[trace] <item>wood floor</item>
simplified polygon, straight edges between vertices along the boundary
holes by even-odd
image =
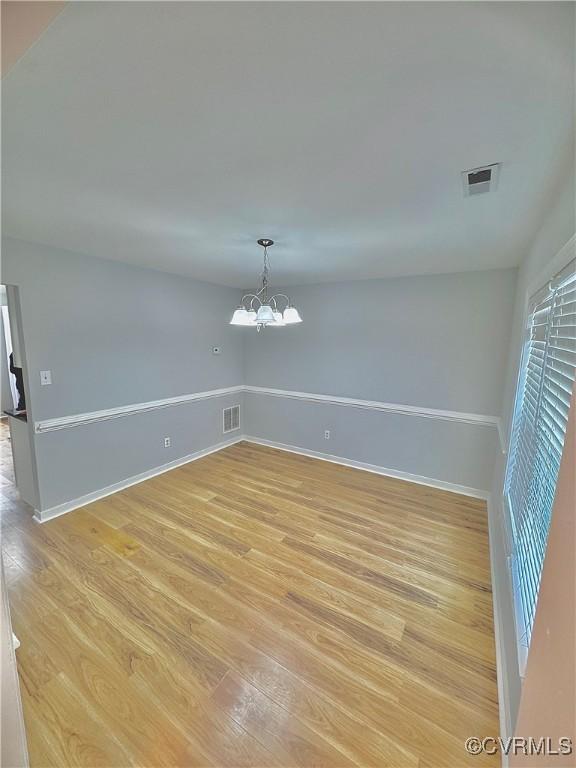
[[[463,747],[467,736],[498,736],[497,703],[486,514],[484,502],[246,443],[241,443],[44,524],[36,524],[11,492],[5,496],[3,546],[14,627],[21,641],[18,660],[32,766],[200,766],[381,767],[497,765],[498,757],[468,756]]]

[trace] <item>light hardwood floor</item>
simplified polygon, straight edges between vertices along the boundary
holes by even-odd
[[[32,766],[248,766],[381,767],[497,765],[498,757],[468,757],[463,746],[467,736],[498,736],[497,699],[485,502],[242,442],[45,524],[37,525],[12,494],[5,497],[2,541],[15,629],[21,641],[18,660]]]

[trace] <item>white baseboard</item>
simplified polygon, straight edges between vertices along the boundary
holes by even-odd
[[[472,497],[483,499],[488,499],[489,494],[482,490],[379,466],[332,455],[305,449],[294,446],[250,436],[239,436],[185,456],[176,460],[131,477],[114,484],[45,510],[35,510],[34,519],[40,524],[134,485],[242,441],[250,442],[362,470]]]
[[[481,499],[488,500],[489,492],[465,486],[397,470],[357,461],[334,455],[328,454],[251,436],[243,436],[244,441],[274,448],[362,470],[406,481]]]
[[[45,510],[39,510],[35,509],[34,518],[36,522],[42,523],[79,508],[158,475],[169,471],[178,467],[219,451],[243,440],[241,436],[227,440],[205,449],[192,453],[168,463],[151,469],[101,489]]]

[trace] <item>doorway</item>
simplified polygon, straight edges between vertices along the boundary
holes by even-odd
[[[29,514],[31,506],[35,508],[37,504],[37,484],[31,430],[31,423],[28,423],[29,399],[26,377],[26,369],[18,287],[9,285],[0,285],[0,380],[1,384],[0,471],[0,493],[2,505],[2,525],[7,524],[7,517],[20,515],[24,507]]]
[[[1,367],[1,405],[2,415],[12,414],[16,416],[26,416],[26,401],[24,389],[24,382],[22,360],[22,353],[18,339],[18,333],[13,333],[11,315],[9,307],[9,287],[0,284],[0,345]]]

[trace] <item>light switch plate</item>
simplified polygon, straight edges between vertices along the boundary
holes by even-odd
[[[220,355],[221,353],[221,347],[217,346],[214,346],[212,349],[212,353],[215,355]]]
[[[40,373],[40,377],[41,385],[51,385],[52,383],[51,370],[46,370],[48,371],[41,371]]]

